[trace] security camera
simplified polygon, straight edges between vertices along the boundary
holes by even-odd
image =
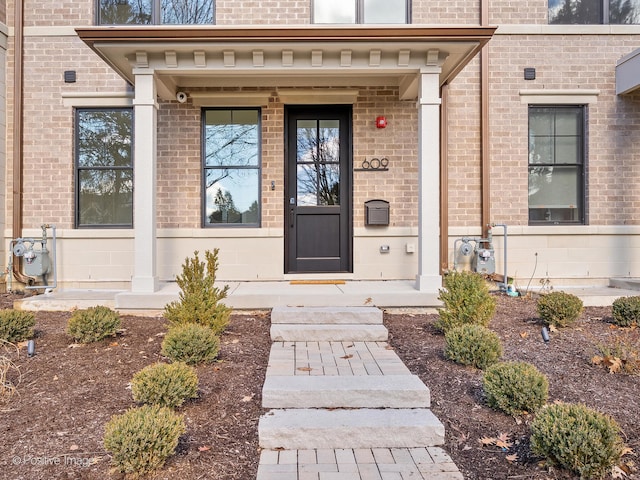
[[[185,103],[186,102],[188,97],[186,93],[181,91],[176,93],[176,100],[181,103]]]

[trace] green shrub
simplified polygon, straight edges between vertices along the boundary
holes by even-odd
[[[445,356],[449,359],[464,365],[470,365],[480,369],[484,369],[498,361],[502,354],[502,346],[498,335],[482,325],[468,324],[453,328],[445,333]]]
[[[104,306],[96,306],[81,310],[76,310],[70,318],[67,324],[67,334],[73,338],[76,342],[83,343],[90,343],[98,341],[109,336],[114,336],[119,328],[121,323],[119,314],[108,307]]]
[[[209,363],[215,360],[219,352],[219,338],[211,328],[197,324],[185,324],[171,327],[167,333],[162,343],[161,351],[163,355],[176,362],[184,362],[189,365],[194,365],[202,363]]]
[[[194,251],[194,258],[186,258],[182,266],[182,274],[177,277],[176,281],[181,290],[179,294],[179,300],[172,302],[165,306],[164,317],[173,325],[180,325],[188,323],[195,323],[211,327],[217,335],[221,334],[228,325],[231,309],[219,301],[227,297],[228,285],[221,289],[214,286],[218,264],[218,249],[214,249],[213,253],[205,250],[206,263],[199,260],[198,251]]]
[[[182,362],[172,364],[158,363],[147,366],[133,376],[132,382],[132,394],[135,401],[141,403],[158,405],[173,408],[181,406],[187,398],[197,398],[198,378],[195,369]]]
[[[613,323],[622,327],[628,327],[634,325],[638,325],[640,322],[640,296],[632,296],[630,297],[622,297],[615,300],[612,305]]]
[[[485,280],[480,274],[468,271],[457,272],[453,270],[443,278],[443,289],[440,289],[438,299],[443,302],[444,307],[439,309],[439,319],[434,326],[444,332],[452,328],[467,324],[476,324],[487,326],[495,313],[496,305],[495,299],[491,295]]]
[[[583,310],[583,302],[575,295],[568,293],[559,291],[555,291],[540,297],[537,303],[537,309],[538,313],[546,325],[552,325],[556,327],[566,327],[571,325],[576,322]]]
[[[533,452],[546,458],[550,461],[580,475],[580,479],[602,478],[611,472],[612,467],[619,463],[624,447],[618,424],[610,417],[580,404],[555,404],[539,411],[531,425],[531,447]]]
[[[525,362],[501,362],[490,366],[486,370],[483,377],[483,386],[487,401],[490,406],[511,415],[518,415],[526,413],[532,413],[540,409],[546,402],[548,398],[548,379],[532,365]]]
[[[178,443],[179,438],[186,430],[182,416],[176,414],[169,408],[156,405],[146,405],[131,409],[121,415],[113,416],[105,426],[104,445],[105,449],[111,453],[113,465],[120,471],[133,478],[137,478],[162,466],[168,457],[173,454]]]
[[[3,310],[0,310],[0,340],[12,343],[23,341],[33,336],[33,328],[35,324],[35,317],[32,313],[28,312],[10,309]]]

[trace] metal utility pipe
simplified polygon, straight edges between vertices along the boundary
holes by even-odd
[[[22,219],[23,203],[23,117],[23,28],[24,21],[23,0],[15,0],[14,5],[14,50],[13,54],[14,62],[13,114],[13,173],[13,197],[12,238],[18,238],[22,236],[23,218]],[[21,270],[22,259],[18,257],[13,263],[12,270],[8,275],[12,274],[22,284],[31,285],[36,281],[31,277],[24,275]]]
[[[504,232],[503,253],[503,264],[504,262],[503,268],[504,270],[503,283],[502,285],[505,291],[507,290],[508,279],[507,272],[507,224],[491,224],[488,228],[495,227],[502,227]]]
[[[490,136],[489,113],[489,54],[488,47],[486,44],[482,49],[480,55],[480,104],[481,113],[480,117],[481,147],[480,157],[481,165],[481,218],[482,234],[486,235],[488,226],[491,219],[491,205],[490,201],[491,195],[490,186],[491,182],[490,159]],[[480,22],[482,26],[487,26],[489,21],[489,0],[480,0]]]
[[[449,210],[448,201],[448,108],[449,86],[450,85],[446,84],[441,87],[440,129],[440,244],[439,248],[440,256],[440,272],[441,274],[448,269],[448,212]],[[454,250],[454,263],[455,261],[455,248]]]

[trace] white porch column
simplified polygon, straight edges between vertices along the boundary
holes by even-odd
[[[157,100],[156,85],[153,70],[145,69],[135,69],[134,128],[134,272],[130,291],[140,293],[150,293],[158,290],[158,279],[156,269],[156,196],[157,118]]]
[[[419,75],[418,110],[418,147],[419,181],[418,260],[418,273],[416,279],[416,290],[435,292],[443,285],[439,267],[439,244],[440,228],[439,219],[440,201],[440,108],[441,104],[439,82],[440,67],[425,67]]]

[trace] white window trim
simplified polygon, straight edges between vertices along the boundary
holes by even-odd
[[[61,94],[64,107],[90,108],[93,107],[99,108],[108,107],[133,107],[134,92],[65,92]]]
[[[582,105],[595,104],[600,93],[599,89],[531,89],[527,90],[519,90],[521,104],[532,105],[550,104],[551,105]]]

